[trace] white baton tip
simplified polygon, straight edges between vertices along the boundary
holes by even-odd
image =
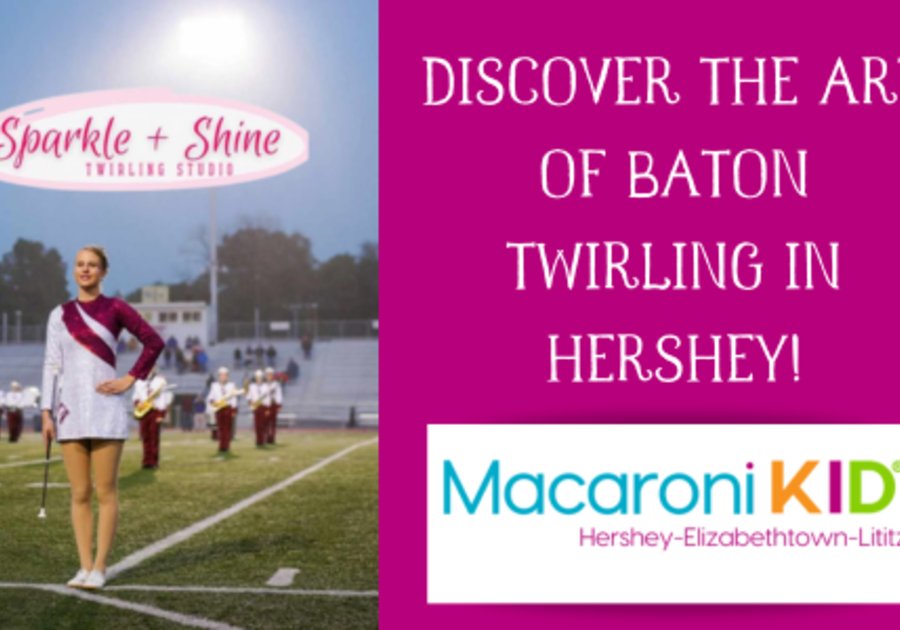
[[[46,517],[46,513],[44,508],[41,508],[41,509],[38,516],[39,519],[45,519]]]

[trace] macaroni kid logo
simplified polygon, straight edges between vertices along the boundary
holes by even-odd
[[[687,424],[595,424],[459,425],[437,424],[428,427],[428,601],[435,603],[853,603],[900,602],[897,590],[889,578],[891,557],[900,549],[898,481],[900,429],[897,425]]]
[[[725,472],[703,474],[697,477],[681,472],[664,475],[655,472],[645,473],[606,472],[594,475],[569,472],[551,476],[538,472],[516,472],[510,476],[503,476],[500,460],[492,460],[484,473],[467,479],[481,479],[475,483],[464,484],[452,460],[443,460],[443,515],[450,515],[461,508],[471,515],[478,513],[501,514],[504,510],[519,515],[541,515],[551,512],[563,515],[574,515],[589,510],[602,515],[641,515],[651,501],[671,515],[682,515],[700,512],[707,514],[753,515],[756,508],[755,489],[758,485],[752,462],[746,464],[747,472],[737,475]],[[806,460],[799,468],[787,466],[784,460],[772,460],[766,481],[771,490],[771,501],[765,508],[773,514],[784,514],[786,506],[794,502],[809,514],[841,514],[845,492],[849,514],[880,514],[892,504],[896,491],[895,473],[900,473],[900,460],[889,465],[869,460],[833,460],[824,465],[818,460]],[[817,475],[826,475],[827,491],[819,494],[807,490],[808,482]],[[571,499],[567,502],[560,497],[564,490]],[[717,492],[714,499],[713,489],[720,487],[726,491]],[[571,501],[572,491],[580,500]]]

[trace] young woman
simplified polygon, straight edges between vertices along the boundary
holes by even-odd
[[[128,415],[122,396],[137,380],[146,378],[164,347],[163,341],[135,310],[122,300],[105,297],[101,292],[101,283],[107,274],[109,266],[105,250],[96,246],[88,246],[77,253],[73,273],[79,290],[77,298],[58,307],[51,313],[48,324],[42,394],[43,436],[46,443],[55,438],[60,442],[64,461],[72,492],[72,521],[81,567],[68,586],[95,589],[104,587],[107,559],[114,539],[118,518],[117,478],[124,440],[129,437]],[[124,328],[143,343],[143,351],[131,372],[122,378],[116,375],[116,341]],[[92,488],[91,469],[92,463],[99,510],[96,556],[92,558],[93,522],[91,502]],[[55,412],[57,425],[55,429],[51,412]]]

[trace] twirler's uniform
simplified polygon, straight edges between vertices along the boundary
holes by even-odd
[[[232,422],[236,415],[238,403],[237,396],[233,396],[223,408],[215,411],[215,416],[219,441],[219,450],[226,453],[229,450],[232,437]],[[229,382],[224,385],[217,381],[212,384],[206,401],[208,409],[214,409],[213,405],[217,402],[235,393],[237,389],[233,383]]]
[[[159,459],[161,424],[166,412],[166,404],[165,393],[155,397],[152,404],[153,408],[140,420],[140,436],[143,443],[143,456],[142,465],[146,468],[157,468],[159,464]],[[152,393],[167,386],[164,377],[157,375],[149,380],[142,380],[135,383],[133,400],[136,407],[146,401]]]
[[[129,374],[138,380],[146,378],[163,349],[163,341],[153,328],[125,301],[100,295],[90,302],[70,301],[53,310],[49,318],[43,378],[41,409],[54,411],[58,422],[57,439],[63,441],[89,438],[125,440],[129,434],[128,416],[122,395],[110,396],[97,393],[96,388],[101,382],[116,379],[116,351],[118,336],[126,329],[143,344],[143,351]],[[54,398],[54,382],[58,390]],[[56,409],[51,409],[55,399]]]

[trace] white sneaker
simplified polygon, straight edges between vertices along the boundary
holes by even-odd
[[[79,588],[83,586],[90,573],[88,570],[81,568],[71,580],[67,582],[67,586],[75,588]]]
[[[97,570],[92,570],[87,577],[81,587],[85,589],[92,590],[101,589],[106,584],[105,573]]]

